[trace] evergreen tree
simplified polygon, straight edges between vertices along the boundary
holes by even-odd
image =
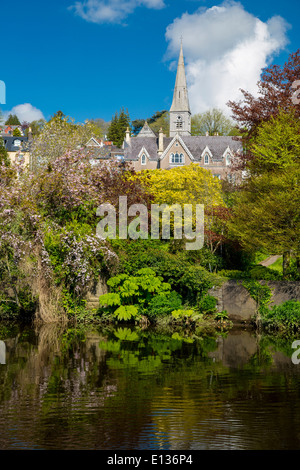
[[[5,123],[5,125],[21,125],[21,124],[17,116],[12,114],[11,113]]]
[[[129,115],[128,110],[125,111],[122,107],[119,114],[116,112],[111,121],[110,125],[108,129],[107,138],[120,148],[121,148],[125,137],[126,130],[130,125],[130,119]]]
[[[9,159],[8,154],[4,145],[4,143],[2,137],[0,137],[0,165],[4,164],[3,163],[7,166],[9,166],[10,162]]]
[[[20,129],[19,128],[15,128],[13,131],[13,136],[21,136],[22,135]]]

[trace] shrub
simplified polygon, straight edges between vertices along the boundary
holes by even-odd
[[[139,318],[141,314],[145,311],[152,300],[156,296],[161,296],[170,294],[170,284],[163,282],[162,278],[155,275],[155,272],[149,268],[143,268],[136,273],[136,276],[130,276],[126,274],[120,274],[112,278],[107,281],[108,286],[112,289],[112,292],[100,296],[99,302],[101,307],[100,313],[110,313],[119,320],[130,320],[134,318]]]
[[[267,267],[263,266],[255,266],[254,268],[250,269],[249,273],[249,277],[252,279],[257,280],[278,280],[282,279],[282,277],[280,273],[273,270]]]
[[[207,314],[216,312],[217,299],[214,297],[210,295],[207,295],[201,299],[198,303],[198,309],[201,311],[199,312],[205,313]]]
[[[289,300],[277,306],[273,306],[270,310],[263,315],[263,325],[271,328],[278,329],[283,329],[298,330],[300,327],[300,302],[293,300]]]
[[[173,291],[171,292],[157,295],[152,298],[149,304],[145,313],[151,320],[155,320],[156,318],[165,316],[171,314],[173,310],[179,309],[182,304],[182,298],[177,292]]]

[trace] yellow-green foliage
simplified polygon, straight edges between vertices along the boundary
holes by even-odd
[[[173,168],[169,170],[165,170],[161,169],[138,172],[137,176],[141,179],[143,183],[149,190],[153,194],[155,203],[178,204],[202,204],[206,207],[224,206],[220,181],[212,175],[210,171],[202,168],[196,164],[191,164],[186,166]]]

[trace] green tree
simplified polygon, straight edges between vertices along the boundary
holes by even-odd
[[[120,113],[116,112],[111,121],[110,125],[108,129],[107,136],[108,140],[112,141],[117,147],[121,148],[125,137],[126,130],[130,125],[130,119],[128,111],[121,107]]]
[[[21,125],[21,124],[17,116],[18,115],[9,114],[9,115],[5,123],[5,125]]]
[[[300,215],[299,211],[300,203],[300,164],[294,164],[283,170],[275,172],[266,172],[260,175],[253,176],[244,184],[243,188],[236,196],[236,203],[233,209],[233,217],[229,224],[230,233],[239,240],[246,249],[254,252],[260,250],[276,255],[283,255],[283,275],[287,276],[290,265],[290,252],[294,253],[299,260],[300,244]]]
[[[244,246],[253,251],[261,249],[271,253],[283,255],[283,271],[285,277],[289,271],[291,254],[295,256],[299,268],[300,266],[299,258],[300,248],[300,215],[299,211],[300,197],[299,179],[300,175],[300,124],[293,109],[288,112],[280,110],[277,116],[271,116],[269,120],[262,123],[257,129],[256,135],[249,141],[249,147],[252,157],[247,163],[248,176],[241,189],[236,195],[233,219],[231,225],[232,232],[241,241]]]
[[[191,131],[192,135],[206,135],[207,132],[211,137],[217,133],[220,135],[227,135],[231,132],[234,127],[233,121],[225,116],[223,112],[219,109],[214,108],[205,112],[193,115],[191,121]]]
[[[13,131],[13,136],[21,136],[22,135],[20,129],[19,128],[15,128]]]
[[[281,109],[276,117],[271,116],[269,121],[263,122],[259,127],[256,136],[250,142],[249,149],[252,155],[252,159],[246,164],[251,174],[261,174],[267,172],[272,172],[276,171],[287,170],[290,166],[300,162],[300,122],[293,109],[286,113]]]

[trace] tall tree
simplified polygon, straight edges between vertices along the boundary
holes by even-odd
[[[243,132],[243,136],[245,152],[241,157],[239,165],[242,169],[252,157],[248,147],[249,141],[256,133],[259,126],[262,122],[267,121],[273,116],[276,117],[280,110],[287,112],[293,108],[297,117],[300,117],[300,100],[295,98],[295,92],[297,96],[297,90],[295,90],[296,83],[299,79],[300,75],[300,48],[294,53],[290,54],[289,58],[283,66],[274,65],[265,69],[262,74],[261,79],[258,83],[258,95],[256,98],[250,93],[242,89],[243,99],[237,102],[229,101],[228,104],[232,112],[232,116],[239,126],[241,131],[247,130],[247,133]]]
[[[270,253],[283,255],[283,266],[284,276],[288,272],[291,254],[294,254],[299,266],[300,248],[300,188],[299,184],[300,178],[300,120],[296,118],[295,109],[287,113],[281,110],[276,117],[272,116],[256,128],[256,136],[251,139],[249,146],[252,158],[247,162],[248,176],[236,196],[235,204],[233,208],[233,218],[230,225],[232,234],[238,238],[245,248],[254,250],[265,249]]]
[[[5,123],[5,125],[21,125],[21,124],[17,116],[18,115],[13,114],[9,114],[9,115]]]
[[[227,135],[231,132],[234,127],[233,121],[227,117],[225,115],[220,109],[214,108],[205,112],[193,115],[191,121],[191,132],[193,136],[200,135],[206,135],[208,132],[208,135],[212,136],[216,134],[221,135]]]
[[[112,118],[110,125],[108,129],[107,136],[108,140],[112,141],[117,147],[121,148],[125,137],[126,130],[130,125],[130,119],[129,114],[127,109],[125,112],[124,108],[121,108],[119,114],[117,111]]]

